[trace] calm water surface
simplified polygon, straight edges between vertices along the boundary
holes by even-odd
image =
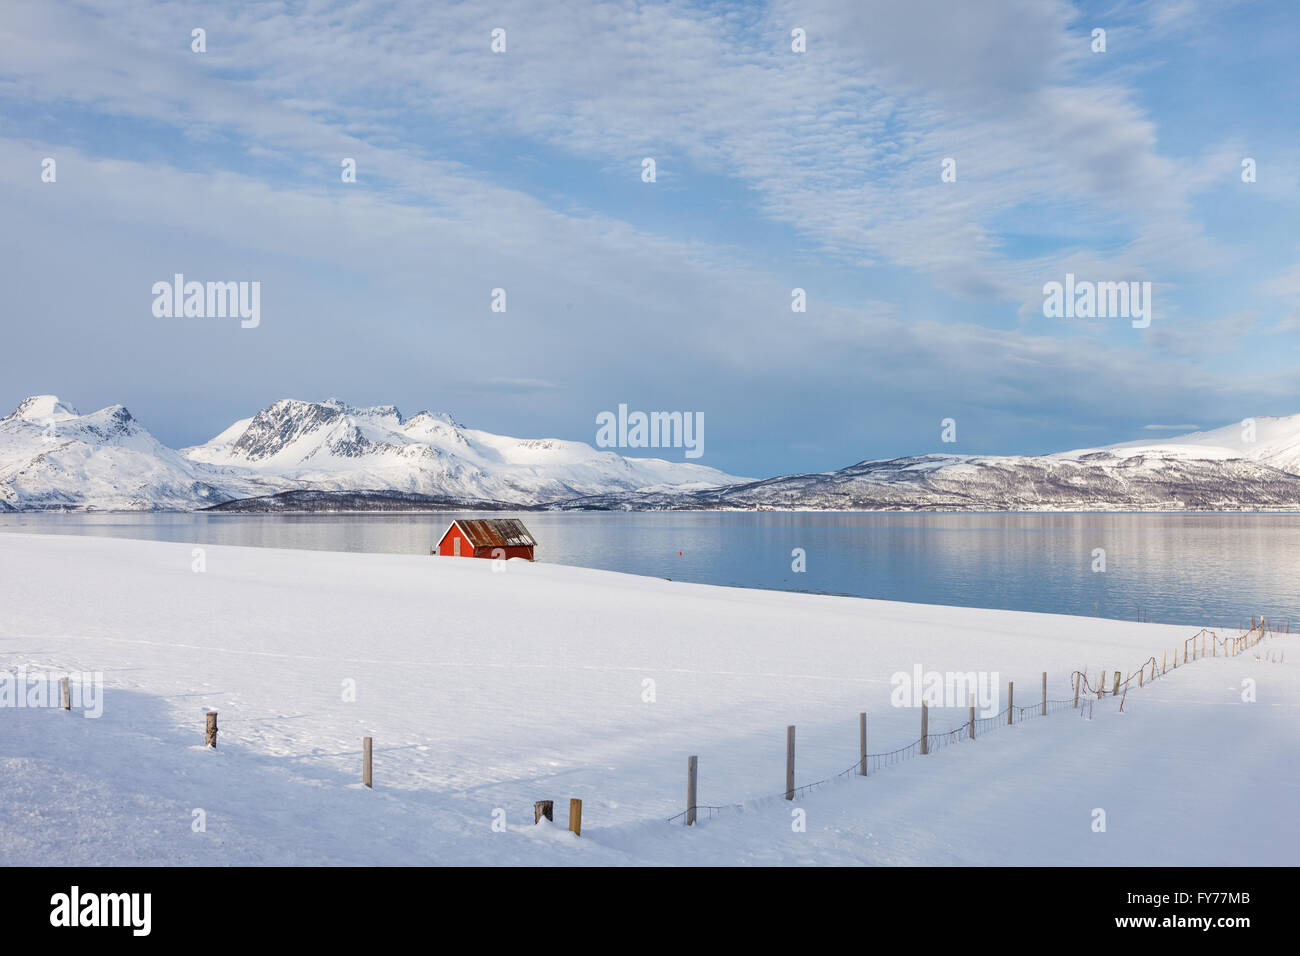
[[[1300,515],[981,514],[557,513],[520,514],[539,542],[537,560],[712,584],[831,593],[912,602],[1052,612],[1197,625],[1235,626],[1255,614],[1300,621]],[[0,516],[0,532],[85,534],[179,542],[340,551],[427,554],[455,515],[367,515],[52,514]],[[792,551],[798,547],[806,554],[806,572],[794,573]],[[1106,572],[1092,571],[1096,548],[1105,549]]]

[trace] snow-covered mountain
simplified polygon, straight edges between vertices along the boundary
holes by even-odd
[[[392,405],[358,408],[332,398],[323,402],[279,400],[252,418],[237,423],[207,443],[182,450],[191,461],[254,474],[284,490],[347,491],[382,489],[409,493],[483,499],[526,504],[553,502],[582,495],[639,490],[694,490],[737,482],[737,478],[705,466],[654,459],[628,458],[575,441],[510,438],[463,427],[448,415],[423,411],[407,419]]]
[[[1240,459],[1258,462],[1292,474],[1300,474],[1300,414],[1291,416],[1254,419],[1212,430],[1194,432],[1157,441],[1141,440],[1057,454],[1051,457],[1076,460],[1091,454],[1103,453],[1122,458],[1136,457],[1189,459],[1206,461]]]
[[[1255,420],[1253,434],[1239,423],[1211,431],[1038,456],[929,455],[862,462],[838,471],[750,481],[695,464],[628,458],[575,441],[514,439],[463,427],[447,415],[423,412],[406,419],[394,406],[356,408],[336,399],[320,402],[283,400],[231,426],[204,444],[177,451],[162,445],[120,405],[83,415],[52,396],[35,396],[0,422],[0,511],[64,509],[135,510],[190,510],[221,505],[240,511],[537,506],[571,509],[1030,510],[1243,510],[1300,509],[1300,415]]]
[[[356,408],[334,399],[324,402],[278,401],[252,417],[235,423],[207,443],[178,451],[163,446],[120,405],[83,416],[51,395],[25,399],[14,413],[0,421],[0,510],[98,509],[103,510],[194,510],[234,500],[293,492],[393,491],[418,495],[529,505],[582,496],[640,491],[695,490],[742,480],[709,467],[654,459],[625,458],[578,442],[508,438],[462,427],[448,415],[423,412],[407,419],[393,406]]]
[[[1153,441],[1139,441],[1041,456],[966,456],[938,454],[861,462],[835,472],[793,475],[692,492],[602,496],[563,503],[567,509],[612,508],[854,510],[960,510],[993,511],[1044,510],[1300,510],[1300,415],[1255,420],[1253,435],[1240,424]]]
[[[259,492],[259,483],[231,477],[218,482],[208,470],[161,444],[119,404],[85,415],[48,394],[25,399],[12,414],[0,420],[0,502],[13,510],[82,509],[91,507],[106,510],[193,509]]]

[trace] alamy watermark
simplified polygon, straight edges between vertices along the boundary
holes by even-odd
[[[700,458],[703,453],[703,437],[704,425],[702,412],[628,412],[627,404],[619,404],[617,414],[605,410],[596,415],[597,432],[595,443],[600,448],[685,448],[684,454],[687,459]]]
[[[1108,282],[1076,281],[1074,273],[1067,273],[1063,283],[1053,281],[1043,284],[1043,315],[1050,318],[1131,318],[1132,328],[1147,328],[1151,320],[1151,281]]]
[[[260,281],[186,282],[183,274],[177,272],[170,283],[164,280],[153,283],[152,293],[155,297],[152,308],[153,316],[160,318],[213,318],[240,317],[242,328],[256,328],[260,323]]]
[[[151,929],[151,892],[115,893],[83,893],[78,885],[72,885],[68,893],[56,893],[51,898],[50,926],[72,928],[81,927],[115,927],[131,929],[135,937],[149,936]]]
[[[891,705],[897,707],[918,707],[923,703],[930,707],[969,707],[973,696],[980,717],[995,716],[999,711],[1000,672],[948,672],[926,671],[918,662],[910,673],[901,671],[891,675]]]
[[[103,672],[60,672],[28,671],[22,667],[16,671],[0,671],[0,708],[58,708],[62,706],[62,679],[68,678],[70,707],[81,710],[84,718],[99,718],[103,711]]]

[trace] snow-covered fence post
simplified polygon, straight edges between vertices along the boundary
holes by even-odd
[[[372,737],[363,737],[363,784],[367,787],[372,789]]]
[[[205,746],[216,749],[217,744],[218,726],[217,721],[218,713],[215,711],[211,711],[206,714],[205,741]]]
[[[1047,716],[1047,672],[1042,672],[1042,701],[1041,716]]]
[[[1007,720],[1007,724],[1010,725],[1013,723],[1014,692],[1014,682],[1008,681],[1008,697]]]
[[[1167,651],[1162,651],[1161,671],[1160,672],[1161,676],[1165,675],[1167,663]]]
[[[859,712],[860,762],[859,775],[863,776],[867,776],[867,716],[865,712]]]
[[[1097,694],[1098,698],[1104,696],[1105,692],[1105,688],[1106,670],[1102,667],[1099,671]]]
[[[795,778],[795,725],[788,725],[787,730],[786,791],[784,799],[794,800]]]
[[[969,696],[969,730],[968,735],[971,740],[975,740],[975,696],[973,692]]]
[[[921,728],[920,751],[921,755],[927,755],[929,751],[928,748],[928,707],[927,703],[923,701],[921,705]]]
[[[581,836],[582,801],[577,798],[570,798],[569,823],[568,829],[577,836]]]
[[[698,756],[688,756],[688,765],[687,806],[685,825],[690,826],[696,822],[697,784]]]
[[[1144,683],[1145,665],[1145,661],[1144,661],[1139,671],[1139,687],[1141,688]]]
[[[71,705],[70,696],[70,681],[69,677],[65,676],[60,679],[61,697],[61,705],[63,710],[70,710]]]
[[[535,802],[535,825],[539,823],[543,817],[549,821],[553,821],[553,800],[540,800]]]

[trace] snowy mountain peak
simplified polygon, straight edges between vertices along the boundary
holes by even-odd
[[[389,404],[374,406],[352,406],[343,400],[336,397],[331,397],[320,404],[336,409],[343,415],[355,418],[378,419],[385,419],[390,420],[399,425],[403,423],[403,417],[395,405]]]
[[[50,395],[25,399],[14,414],[0,420],[0,504],[16,510],[107,509],[119,510],[182,509],[200,507],[259,492],[258,484],[232,476],[224,477],[224,489],[211,482],[202,468],[156,440],[122,405],[114,405],[84,415]]]
[[[243,459],[250,463],[266,460],[282,453],[289,447],[340,422],[346,415],[346,406],[334,399],[324,402],[307,402],[285,398],[275,402],[254,416],[243,433],[228,449],[231,459]]]
[[[1106,453],[1123,459],[1138,456],[1209,460],[1241,459],[1259,462],[1292,474],[1300,474],[1300,414],[1280,417],[1257,417],[1218,428],[1159,438],[1151,438],[1065,453],[1053,457],[1076,458],[1086,454]]]
[[[35,395],[23,400],[9,417],[42,424],[49,422],[63,421],[79,417],[80,413],[75,408],[62,402],[55,395]]]
[[[283,490],[340,491],[383,490],[526,503],[553,501],[588,494],[656,487],[712,487],[737,481],[735,477],[704,466],[653,459],[626,458],[576,441],[517,439],[462,427],[448,414],[423,411],[406,420],[394,405],[355,407],[335,397],[322,402],[282,399],[202,445],[183,450],[192,462],[258,475],[258,480],[282,486]]]
[[[423,410],[406,420],[405,424],[410,425],[418,423],[431,422],[436,422],[456,428],[462,427],[450,414],[438,412],[438,413]]]

